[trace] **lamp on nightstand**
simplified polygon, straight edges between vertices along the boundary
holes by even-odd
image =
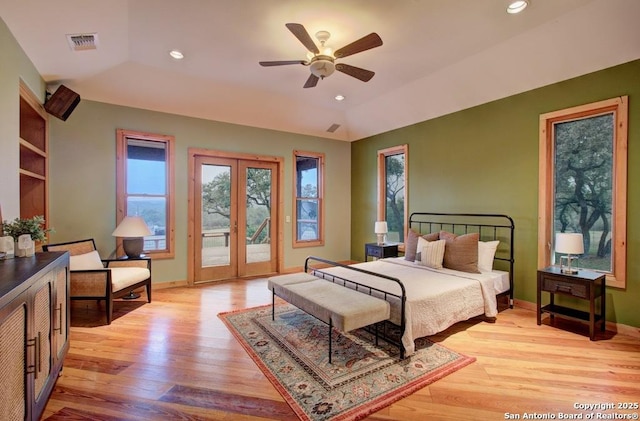
[[[385,243],[385,238],[388,231],[387,222],[385,221],[377,221],[376,220],[374,229],[376,236],[377,234],[377,245],[381,245]]]
[[[561,257],[561,272],[569,274],[574,274],[578,273],[578,269],[572,267],[572,262],[573,258],[572,255],[580,255],[584,253],[583,235],[579,233],[556,233],[555,250],[556,253],[566,253],[566,255]],[[563,263],[564,259],[568,262],[566,268]]]

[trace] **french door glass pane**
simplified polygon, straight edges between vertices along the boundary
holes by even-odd
[[[272,175],[270,169],[254,168],[247,168],[246,181],[247,179],[246,192],[246,256],[247,263],[263,262],[271,260],[271,249],[270,245],[271,239],[270,223],[271,205],[271,185]]]
[[[579,267],[609,272],[612,270],[612,246],[611,241],[614,224],[612,217],[613,197],[613,178],[614,114],[610,113],[603,115],[554,124],[554,234],[561,232],[582,233],[585,253],[578,258]],[[560,254],[554,253],[552,257],[553,263],[559,262]]]
[[[202,267],[230,265],[230,248],[229,239],[230,233],[231,189],[231,166],[203,164],[201,169],[202,179],[202,222],[201,226],[202,240]]]

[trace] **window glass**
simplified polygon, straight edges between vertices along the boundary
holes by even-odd
[[[169,256],[172,252],[173,241],[171,237],[172,230],[172,211],[173,207],[171,191],[172,179],[172,164],[171,160],[172,137],[118,130],[118,223],[125,216],[142,216],[152,233],[144,239],[144,252],[160,257]]]
[[[377,221],[387,221],[388,232],[386,237],[388,241],[403,243],[405,236],[408,217],[407,184],[407,164],[408,148],[406,144],[393,147],[378,151],[378,184],[379,188],[378,195],[378,204]]]
[[[322,181],[323,155],[306,152],[295,152],[295,192],[296,196],[295,211],[294,245],[304,246],[319,245],[323,243],[322,195]]]

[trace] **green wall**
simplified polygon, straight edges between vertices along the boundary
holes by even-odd
[[[637,183],[640,172],[640,87],[640,60],[625,64],[502,99],[358,141],[352,144],[352,234],[351,255],[354,260],[363,260],[363,243],[373,240],[372,228],[376,217],[376,150],[407,143],[409,147],[409,211],[506,213],[514,218],[516,226],[515,241],[515,298],[531,302],[536,302],[538,179],[538,142],[539,114],[624,95],[629,95],[627,271],[627,289],[623,290],[611,288],[607,289],[607,320],[638,327],[640,322],[640,264],[636,258],[640,252],[640,224],[636,217],[640,211],[640,190]]]
[[[176,281],[185,280],[187,275],[187,255],[188,151],[189,147],[282,157],[284,161],[284,215],[292,215],[293,175],[293,149],[325,153],[325,223],[325,247],[292,248],[292,223],[284,223],[284,268],[301,267],[308,254],[321,255],[331,259],[343,260],[349,257],[350,231],[350,214],[342,199],[350,196],[350,184],[343,181],[350,178],[350,144],[345,142],[217,122],[90,101],[82,100],[66,122],[50,117],[50,221],[56,232],[51,237],[52,242],[68,241],[91,237],[95,238],[102,255],[109,255],[115,248],[115,239],[110,234],[115,228],[115,163],[116,129],[120,128],[175,136],[176,246],[175,259],[154,260],[154,282]]]

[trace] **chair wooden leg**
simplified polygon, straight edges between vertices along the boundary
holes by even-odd
[[[151,303],[151,282],[150,282],[146,284],[146,290],[147,294],[148,302]]]
[[[113,300],[111,296],[110,296],[105,299],[106,304],[106,307],[107,323],[109,326],[111,324],[113,313]]]

